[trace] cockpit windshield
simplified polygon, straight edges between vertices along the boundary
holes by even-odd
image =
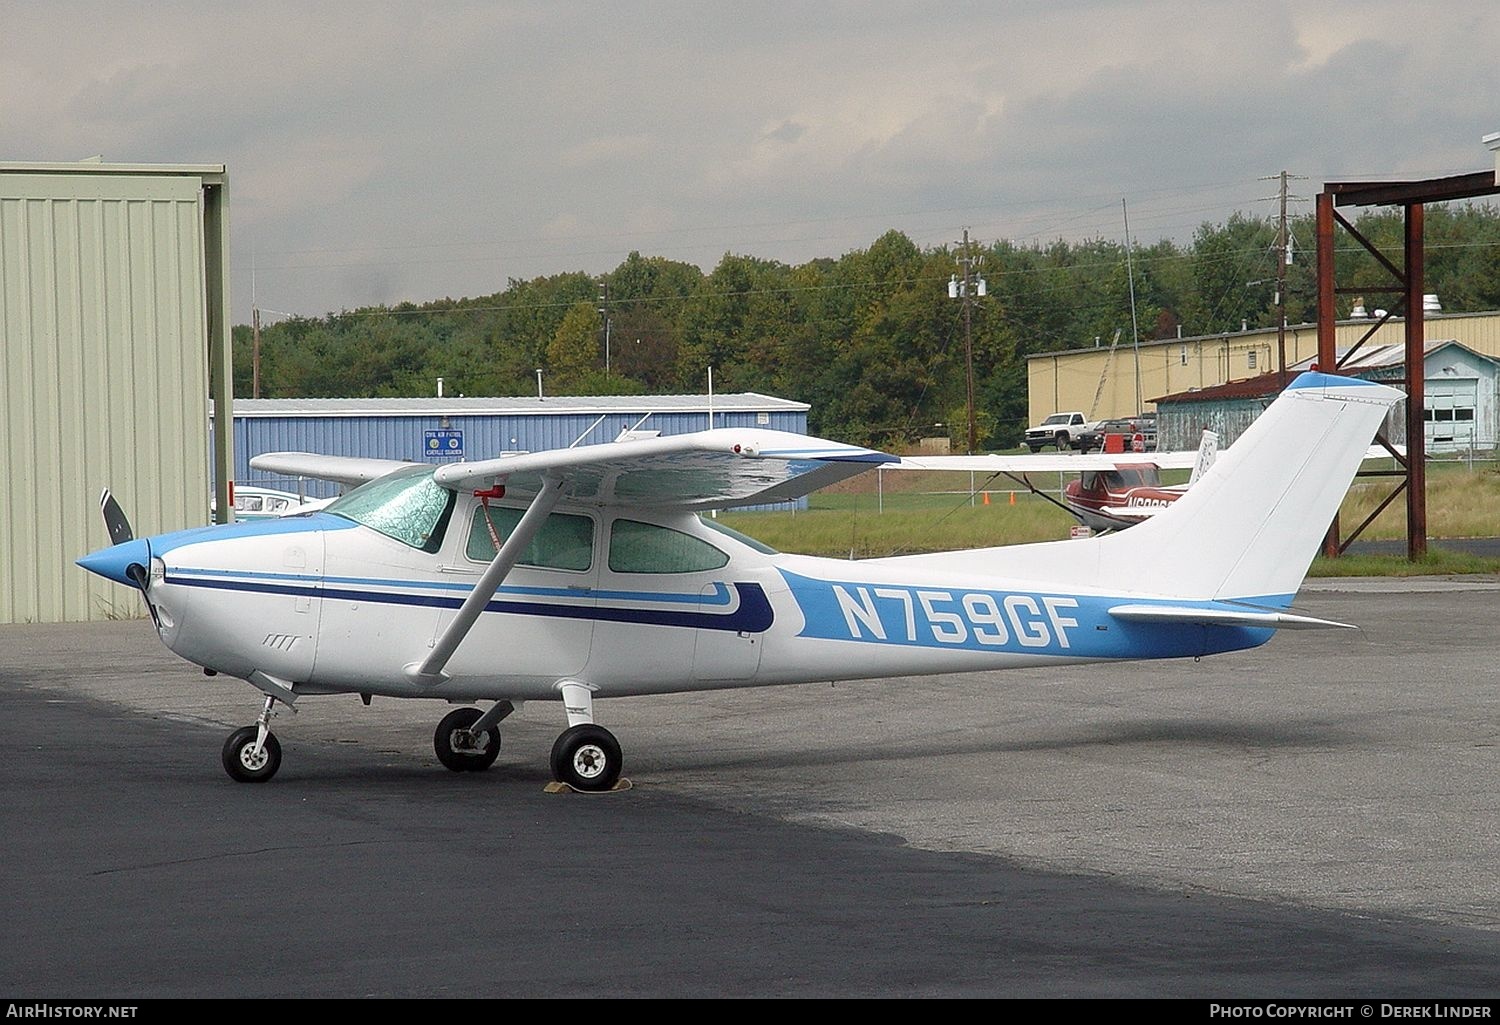
[[[364,525],[409,546],[428,552],[436,552],[440,546],[457,497],[456,492],[441,487],[433,481],[433,467],[413,466],[392,473],[363,485],[327,506],[325,511]]]

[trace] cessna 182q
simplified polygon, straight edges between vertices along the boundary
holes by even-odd
[[[1278,628],[1340,627],[1287,609],[1379,422],[1401,392],[1369,382],[1312,373],[1300,376],[1184,496],[1141,526],[1105,537],[855,562],[776,554],[699,516],[697,510],[768,503],[803,494],[893,458],[873,451],[780,432],[726,429],[434,467],[292,454],[259,457],[255,465],[365,484],[316,513],[135,539],[108,498],[105,518],[116,544],[78,560],[86,569],[140,589],[164,644],[207,671],[243,678],[266,695],[258,722],[231,734],[222,763],[237,781],[264,781],[276,773],[282,754],[269,726],[277,704],[332,692],[434,698],[464,705],[444,717],[434,736],[438,759],[452,771],[486,769],[500,751],[498,724],[524,700],[561,700],[568,724],[552,749],[555,777],[582,790],[609,790],[621,774],[621,746],[595,719],[596,697],[1036,666],[1092,661],[1200,656],[1260,645]]]

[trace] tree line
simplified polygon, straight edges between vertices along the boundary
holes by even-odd
[[[539,368],[548,394],[704,393],[710,366],[717,392],[754,391],[807,402],[812,432],[851,443],[895,447],[944,432],[960,443],[966,434],[964,304],[949,297],[948,281],[960,272],[956,247],[921,248],[893,229],[864,249],[794,265],[728,252],[708,274],[692,264],[634,252],[602,277],[578,271],[517,281],[490,295],[353,309],[319,318],[296,317],[262,327],[261,397],[387,397],[432,395],[440,376],[449,395],[534,395]],[[1027,424],[1026,356],[1131,338],[1130,279],[1123,242],[1096,239],[1023,245],[1002,241],[974,247],[989,294],[973,303],[971,324],[977,418],[984,447],[1009,447]],[[1277,224],[1271,219],[1236,214],[1221,224],[1203,224],[1187,246],[1164,240],[1131,251],[1136,320],[1142,340],[1274,327]],[[1483,204],[1429,207],[1425,216],[1427,282],[1449,312],[1500,309],[1500,210]],[[1316,312],[1312,218],[1291,221],[1296,259],[1287,269],[1287,322],[1310,323]],[[1374,288],[1390,284],[1386,272],[1341,230],[1336,246],[1339,284]],[[1356,228],[1400,266],[1403,229],[1399,211],[1371,211],[1357,219]],[[252,329],[234,327],[235,394],[251,395]],[[1339,316],[1347,315],[1352,298],[1340,295]]]

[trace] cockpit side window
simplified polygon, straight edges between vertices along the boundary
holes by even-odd
[[[681,573],[711,571],[725,566],[729,561],[729,556],[706,541],[683,532],[652,524],[622,519],[616,519],[611,530],[608,564],[611,571],[619,573]]]
[[[551,513],[520,557],[519,565],[575,571],[586,571],[591,568],[594,540],[594,522],[590,517],[570,514]],[[503,544],[513,531],[523,515],[523,510],[507,507],[481,505],[474,509],[465,550],[468,558],[477,562],[490,562],[497,555],[496,538]]]
[[[395,472],[364,485],[331,503],[325,511],[354,521],[419,550],[434,554],[440,547],[457,498],[456,492],[437,485],[433,480],[433,468],[417,466]]]

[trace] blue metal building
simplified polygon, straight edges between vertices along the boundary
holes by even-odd
[[[536,451],[610,442],[627,430],[673,435],[707,429],[710,425],[710,399],[705,395],[661,395],[657,396],[333,399],[235,399],[234,404],[235,483],[297,491],[299,482],[250,470],[249,458],[265,452],[296,451],[437,463],[490,458],[506,453]],[[757,427],[806,434],[808,404],[754,393],[714,395],[711,401],[713,427]],[[303,486],[307,494],[322,498],[334,493],[334,485],[308,480]]]

